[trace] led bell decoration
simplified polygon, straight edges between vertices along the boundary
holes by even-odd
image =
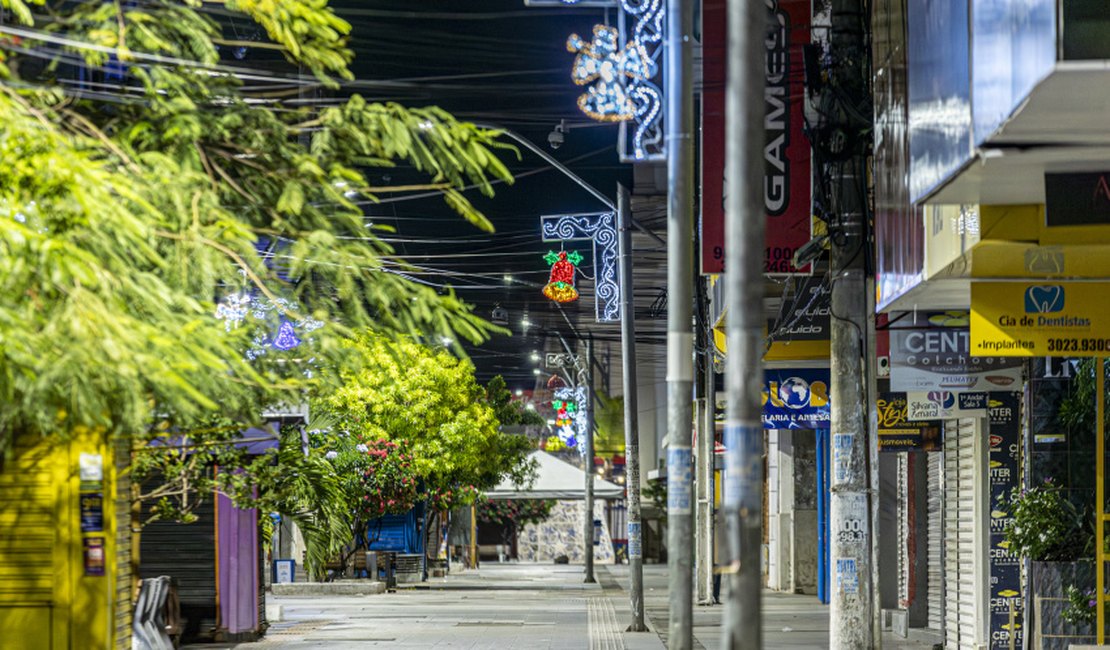
[[[576,250],[569,253],[562,251],[557,253],[550,250],[544,259],[552,266],[548,283],[542,291],[545,296],[557,303],[568,303],[578,299],[579,295],[574,286],[574,281],[576,266],[582,261],[582,257]]]

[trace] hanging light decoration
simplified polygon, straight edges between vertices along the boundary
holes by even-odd
[[[543,294],[554,302],[561,303],[567,303],[577,300],[579,295],[574,285],[576,266],[582,262],[582,257],[576,250],[569,253],[561,250],[558,254],[550,250],[544,258],[551,267],[549,281],[543,290]]]
[[[617,29],[604,25],[595,25],[593,32],[593,40],[588,43],[577,34],[572,34],[567,41],[567,50],[576,54],[571,78],[576,85],[588,86],[587,91],[579,97],[578,104],[581,110],[591,118],[601,121],[622,121],[631,119],[638,114],[638,104],[628,92],[624,81],[625,77],[638,81],[648,80],[655,76],[658,67],[639,40],[631,40],[623,50],[618,46],[619,34]]]

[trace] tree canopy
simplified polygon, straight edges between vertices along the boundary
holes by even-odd
[[[349,78],[348,26],[320,0],[150,0],[140,3],[57,0],[0,0],[26,27],[0,26],[0,244],[0,436],[0,448],[17,432],[56,436],[83,425],[120,433],[181,431],[219,414],[238,422],[258,421],[264,405],[296,402],[354,369],[343,339],[365,328],[422,338],[480,341],[494,331],[449,290],[441,295],[404,277],[405,266],[363,216],[361,205],[387,192],[438,191],[451,208],[483,229],[490,226],[462,194],[470,185],[492,194],[493,182],[512,180],[498,156],[498,133],[456,120],[437,108],[410,108],[349,97],[319,111],[247,91],[238,70],[221,58],[222,27],[210,10],[258,23],[288,61],[325,82]],[[424,180],[402,187],[373,187],[364,170],[395,165],[410,167]],[[213,316],[226,305],[267,312],[265,319]],[[87,84],[85,75],[118,75],[118,82]],[[478,468],[460,466],[449,471],[481,478]]]
[[[313,410],[335,417],[337,429],[348,431],[360,438],[408,441],[416,471],[428,491],[441,491],[468,486],[481,490],[495,486],[507,475],[521,482],[527,478],[529,468],[524,459],[535,445],[526,437],[502,432],[493,409],[485,400],[485,392],[475,379],[473,366],[468,360],[460,360],[442,348],[431,348],[409,340],[395,340],[371,333],[356,339],[350,346],[365,359],[360,369],[344,371],[342,387],[312,402]]]

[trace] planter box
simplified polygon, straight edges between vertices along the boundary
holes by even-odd
[[[1062,614],[1069,604],[1066,595],[1067,586],[1073,585],[1085,591],[1095,589],[1095,570],[1093,561],[1063,562],[1035,562],[1031,563],[1030,581],[1032,596],[1031,601],[1032,619],[1026,623],[1032,631],[1033,650],[1068,650],[1069,646],[1096,643],[1094,625],[1073,625],[1065,621]]]

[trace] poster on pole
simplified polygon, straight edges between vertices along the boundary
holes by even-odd
[[[811,239],[811,150],[805,134],[804,112],[805,100],[803,46],[810,42],[810,0],[766,0],[770,28],[765,39],[764,170],[762,194],[766,218],[764,274],[786,275],[812,272],[811,266],[795,268],[792,261],[795,252]],[[723,273],[725,264],[724,233],[726,112],[725,101],[727,22],[725,0],[706,0],[703,4],[702,31],[703,71],[701,161],[702,184],[701,219],[701,270],[703,274]]]

